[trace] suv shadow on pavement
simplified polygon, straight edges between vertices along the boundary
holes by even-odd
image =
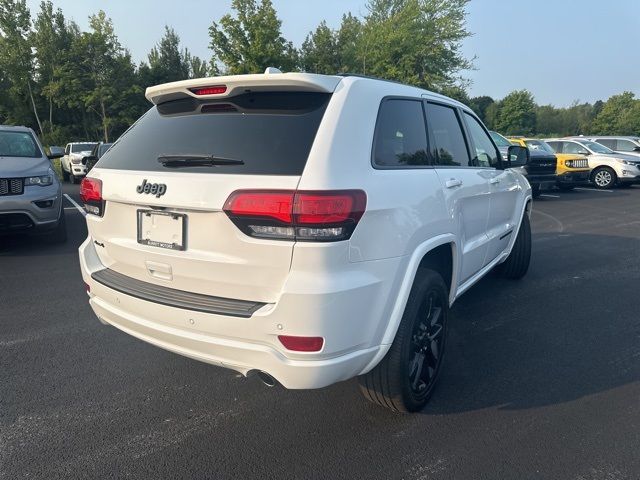
[[[535,236],[532,267],[526,279],[515,284],[490,275],[463,296],[452,309],[453,321],[448,340],[449,344],[441,383],[423,414],[447,414],[495,407],[512,410],[533,408],[567,402],[622,386],[640,380],[640,348],[637,343],[640,332],[637,304],[626,297],[636,289],[640,262],[637,238],[573,234],[560,236],[567,237],[566,245],[560,247],[552,241],[559,234],[544,234]]]

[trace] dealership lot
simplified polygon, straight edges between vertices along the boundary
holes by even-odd
[[[98,322],[88,305],[78,265],[77,248],[87,235],[82,216],[68,199],[65,203],[70,240],[63,246],[48,246],[31,239],[1,240],[0,249],[0,366],[0,478],[104,478],[398,478],[566,478],[570,479],[637,478],[640,467],[640,314],[637,291],[640,287],[640,189],[549,191],[533,204],[533,255],[530,273],[520,283],[489,277],[480,282],[454,306],[447,358],[439,387],[423,414],[397,416],[364,401],[353,380],[319,391],[287,391],[278,387],[269,389],[254,378],[249,379],[157,349]],[[65,192],[78,203],[78,187],[65,184]]]

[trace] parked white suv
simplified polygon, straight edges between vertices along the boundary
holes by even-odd
[[[65,149],[65,153],[61,160],[61,167],[63,179],[72,183],[77,183],[80,179],[86,175],[86,167],[82,162],[83,158],[90,155],[97,143],[81,142],[71,142],[66,145]]]
[[[601,144],[581,138],[561,138],[557,139],[544,139],[550,145],[556,153],[575,154],[585,155],[592,170],[590,180],[597,188],[604,189],[611,188],[615,186],[627,187],[640,182],[640,158],[633,156],[615,152]]]
[[[257,373],[266,384],[278,382],[291,389],[319,388],[360,375],[360,386],[369,400],[397,411],[417,411],[424,406],[432,392],[442,362],[450,304],[497,265],[506,277],[521,278],[529,266],[531,187],[522,175],[508,169],[484,126],[469,108],[448,98],[402,84],[351,76],[270,73],[190,80],[148,88],[145,96],[155,105],[117,141],[81,183],[81,197],[86,207],[89,236],[79,249],[82,273],[94,312],[103,321],[152,344],[186,356],[247,374]],[[527,149],[513,145],[511,155],[527,155]]]

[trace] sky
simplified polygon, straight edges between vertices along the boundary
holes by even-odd
[[[471,81],[470,96],[488,95],[498,100],[515,89],[529,89],[539,104],[567,106],[575,101],[592,102],[628,90],[640,97],[640,56],[638,38],[640,34],[640,1],[636,0],[489,0],[471,0],[467,10],[467,27],[473,35],[464,42],[462,51],[467,58],[474,58],[475,70],[461,73]],[[66,17],[74,20],[83,30],[88,27],[87,16],[102,9],[112,18],[121,43],[130,51],[135,62],[146,59],[147,52],[161,39],[165,24],[173,27],[179,35],[183,45],[196,55],[208,60],[211,56],[208,33],[211,22],[230,12],[231,0],[67,0],[53,0],[54,6],[62,9]],[[366,12],[366,0],[272,0],[282,22],[282,34],[298,47],[323,18],[333,28],[338,28],[343,13],[349,11],[362,17]],[[34,16],[38,12],[40,0],[26,0]]]

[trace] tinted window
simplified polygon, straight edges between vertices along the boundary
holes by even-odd
[[[614,148],[615,150],[627,152],[632,152],[635,150],[636,146],[634,143],[628,140],[621,139],[617,139],[617,147],[615,147],[615,148],[605,144],[605,146],[607,146],[610,148]]]
[[[429,165],[426,129],[424,119],[422,101],[418,101],[398,99],[392,99],[381,102],[374,138],[374,165],[382,167],[400,167],[422,165]]]
[[[512,145],[512,144],[509,140],[498,133],[494,131],[491,131],[490,134],[494,141],[498,147],[507,147]]]
[[[469,166],[469,157],[461,127],[456,111],[452,108],[442,105],[429,103],[427,106],[427,121],[434,138],[434,149],[437,153],[436,163],[439,165],[460,166]]]
[[[40,151],[31,134],[27,132],[5,131],[0,131],[0,156],[37,158],[42,156]]]
[[[152,108],[109,149],[100,160],[100,168],[153,171],[167,171],[172,169],[158,162],[158,156],[205,155],[228,159],[241,160],[244,164],[239,164],[211,167],[207,166],[191,166],[181,167],[180,171],[214,174],[246,174],[301,175],[331,94],[297,92],[262,92],[241,95],[218,101],[200,101],[192,98],[165,103]]]
[[[555,141],[550,141],[546,142],[554,151],[556,153],[562,153],[562,147],[561,142]]]
[[[596,139],[596,142],[601,144],[607,147],[612,149],[616,149],[616,141],[613,139]]]
[[[587,151],[585,147],[576,142],[563,142],[563,153],[570,154],[583,154],[587,153]]]
[[[112,144],[110,143],[108,144],[100,144],[97,149],[97,158],[101,158],[111,146]]]
[[[473,141],[475,152],[474,158],[471,159],[470,165],[480,167],[499,167],[499,153],[485,130],[476,118],[465,112],[465,117],[469,133]]]

